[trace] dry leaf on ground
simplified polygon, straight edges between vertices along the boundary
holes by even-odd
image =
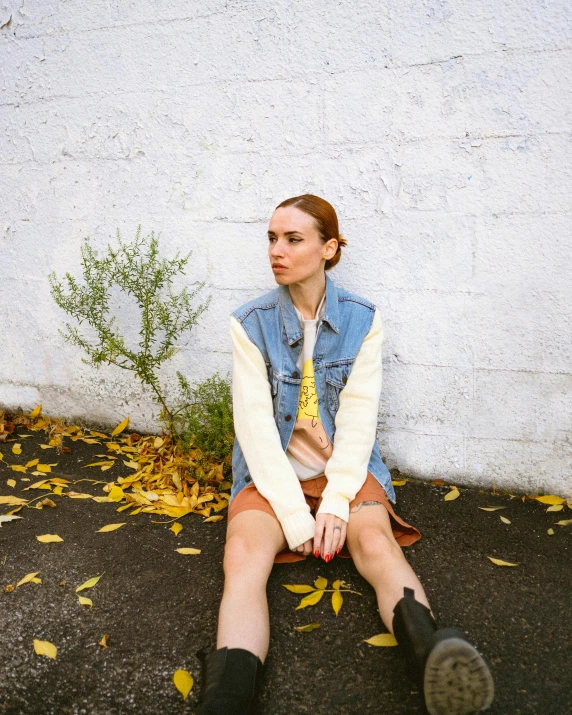
[[[61,542],[65,541],[58,535],[54,534],[45,534],[43,535],[36,536],[37,540],[42,543],[50,543]]]
[[[57,647],[49,641],[45,641],[34,639],[33,643],[35,652],[39,655],[43,655],[56,660],[57,651]]]
[[[303,593],[309,593],[315,591],[314,587],[308,585],[300,584],[283,584],[283,588],[284,587],[291,592],[300,594]]]
[[[460,496],[460,492],[459,491],[456,487],[452,487],[450,491],[445,495],[444,500],[447,501],[451,501],[456,499]]]
[[[319,627],[320,627],[320,623],[316,622],[301,626],[294,626],[294,630],[303,633],[311,632],[312,631]]]
[[[324,594],[324,590],[317,590],[303,598],[298,605],[295,610],[301,609],[309,606],[316,605],[320,600]]]
[[[95,532],[96,533],[105,533],[113,531],[118,529],[127,523],[125,522],[121,523],[116,523],[108,524],[104,526]]]
[[[505,509],[507,507],[501,506],[496,506],[492,507],[477,507],[481,510],[483,510],[489,512],[493,512],[493,511]]]
[[[4,515],[0,515],[0,528],[2,525],[2,523],[11,521],[17,519],[21,519],[24,517],[14,515],[10,515],[8,516]]]
[[[487,558],[491,561],[496,565],[501,566],[517,566],[520,564],[516,563],[512,563],[504,561],[505,560],[498,559],[488,556]]]
[[[188,696],[193,686],[194,682],[192,675],[188,671],[181,669],[174,672],[173,678],[173,682],[178,691],[180,692],[185,700]]]
[[[76,593],[88,588],[91,588],[97,584],[97,583],[103,575],[103,572],[101,575],[88,579],[88,580],[78,587],[76,589]]]
[[[93,603],[91,599],[86,597],[80,596],[78,596],[78,600],[81,605],[92,607]]]
[[[543,496],[537,496],[532,498],[544,504],[555,505],[559,505],[564,503],[565,501],[564,499],[555,495],[547,495]]]
[[[396,646],[397,642],[393,634],[389,633],[381,633],[363,641],[367,643],[374,646],[386,647],[391,646]]]
[[[119,434],[125,430],[129,423],[129,417],[127,417],[119,424],[115,427],[115,429],[111,432],[111,436],[115,436]]]
[[[178,535],[183,529],[183,525],[179,522],[175,522],[171,527],[171,531],[176,535]]]
[[[503,516],[500,516],[500,520],[504,523],[507,524],[511,524],[511,521],[507,518]]]
[[[201,553],[201,549],[199,549],[188,547],[183,547],[175,549],[177,552],[186,555],[196,555]]]
[[[23,577],[16,585],[16,587],[32,581],[37,575],[40,572],[32,572]]]

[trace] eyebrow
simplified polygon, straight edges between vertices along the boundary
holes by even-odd
[[[296,234],[303,235],[303,233],[299,231],[289,231],[284,233],[285,236]],[[271,231],[268,231],[268,235],[276,235],[275,232]]]

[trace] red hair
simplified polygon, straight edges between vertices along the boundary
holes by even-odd
[[[336,238],[338,242],[337,250],[333,257],[325,262],[325,271],[333,268],[340,261],[342,247],[347,246],[347,240],[339,233],[338,220],[336,212],[332,205],[325,200],[315,195],[309,194],[305,194],[287,199],[279,204],[276,209],[289,206],[294,206],[313,217],[315,222],[316,228],[322,241],[326,242],[332,238]]]

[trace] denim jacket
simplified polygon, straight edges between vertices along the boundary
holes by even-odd
[[[297,413],[301,378],[297,366],[303,335],[287,285],[279,287],[237,308],[232,314],[242,326],[251,340],[259,349],[265,361],[272,394],[274,417],[283,449],[287,449],[293,430]],[[314,371],[320,418],[335,451],[335,419],[339,404],[339,396],[345,385],[363,341],[371,328],[376,305],[359,296],[337,287],[326,273],[326,310],[319,324],[313,356]],[[378,443],[375,439],[367,468],[379,482],[391,501],[395,503],[395,494],[389,471],[381,458]],[[238,440],[235,439],[232,458],[233,479],[231,501],[252,479]]]

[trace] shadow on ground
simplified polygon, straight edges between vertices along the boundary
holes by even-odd
[[[168,518],[141,513],[132,517],[116,513],[117,505],[48,495],[57,502],[57,508],[22,509],[23,518],[0,527],[0,714],[111,715],[126,713],[178,715],[195,711],[200,675],[196,650],[215,641],[218,608],[223,586],[222,560],[226,522],[206,523],[197,514],[182,518],[183,531],[175,537]],[[440,624],[462,627],[487,660],[495,678],[496,696],[491,715],[563,715],[572,712],[571,665],[571,529],[554,523],[572,517],[570,509],[550,514],[538,503],[463,488],[457,501],[442,500],[448,489],[410,481],[398,490],[397,512],[421,530],[422,540],[404,551],[424,585]],[[271,645],[259,701],[260,715],[342,713],[414,715],[423,713],[420,693],[404,674],[399,649],[370,647],[363,640],[383,631],[373,590],[359,575],[350,559],[335,558],[328,565],[311,557],[304,562],[275,565],[267,586],[271,617]],[[347,594],[337,618],[326,595],[315,607],[296,611],[300,597],[281,587],[286,583],[312,583],[318,576],[345,580],[364,595]],[[23,463],[40,455],[41,432],[22,441],[23,454],[15,459],[4,444],[5,462],[0,463],[0,495],[30,496],[34,491],[21,491],[27,484],[4,463]],[[102,448],[77,442],[71,454],[50,455],[55,475],[73,479],[87,476],[82,467]],[[172,675],[180,667],[195,676],[195,686],[185,702],[172,684]],[[104,573],[97,586],[85,594],[94,600],[92,609],[79,605],[75,588],[89,578]],[[56,661],[34,654],[33,639],[48,640],[59,648]],[[42,584],[27,583],[8,593],[2,588],[37,570]],[[63,543],[41,544],[35,536],[54,532],[64,539]],[[111,533],[93,533],[105,524],[124,521],[127,525]],[[311,633],[297,633],[292,627],[316,621],[322,625]],[[174,550],[182,545],[201,548],[199,556],[182,556]],[[520,563],[516,568],[496,567],[486,556]],[[102,487],[83,482],[80,490],[103,496]],[[112,481],[116,467],[102,475],[91,470],[89,476]],[[503,511],[483,512],[477,506],[505,506]],[[109,648],[97,644],[107,633]],[[15,489],[6,485],[9,477],[17,480]],[[511,520],[509,525],[500,522],[500,514]]]

